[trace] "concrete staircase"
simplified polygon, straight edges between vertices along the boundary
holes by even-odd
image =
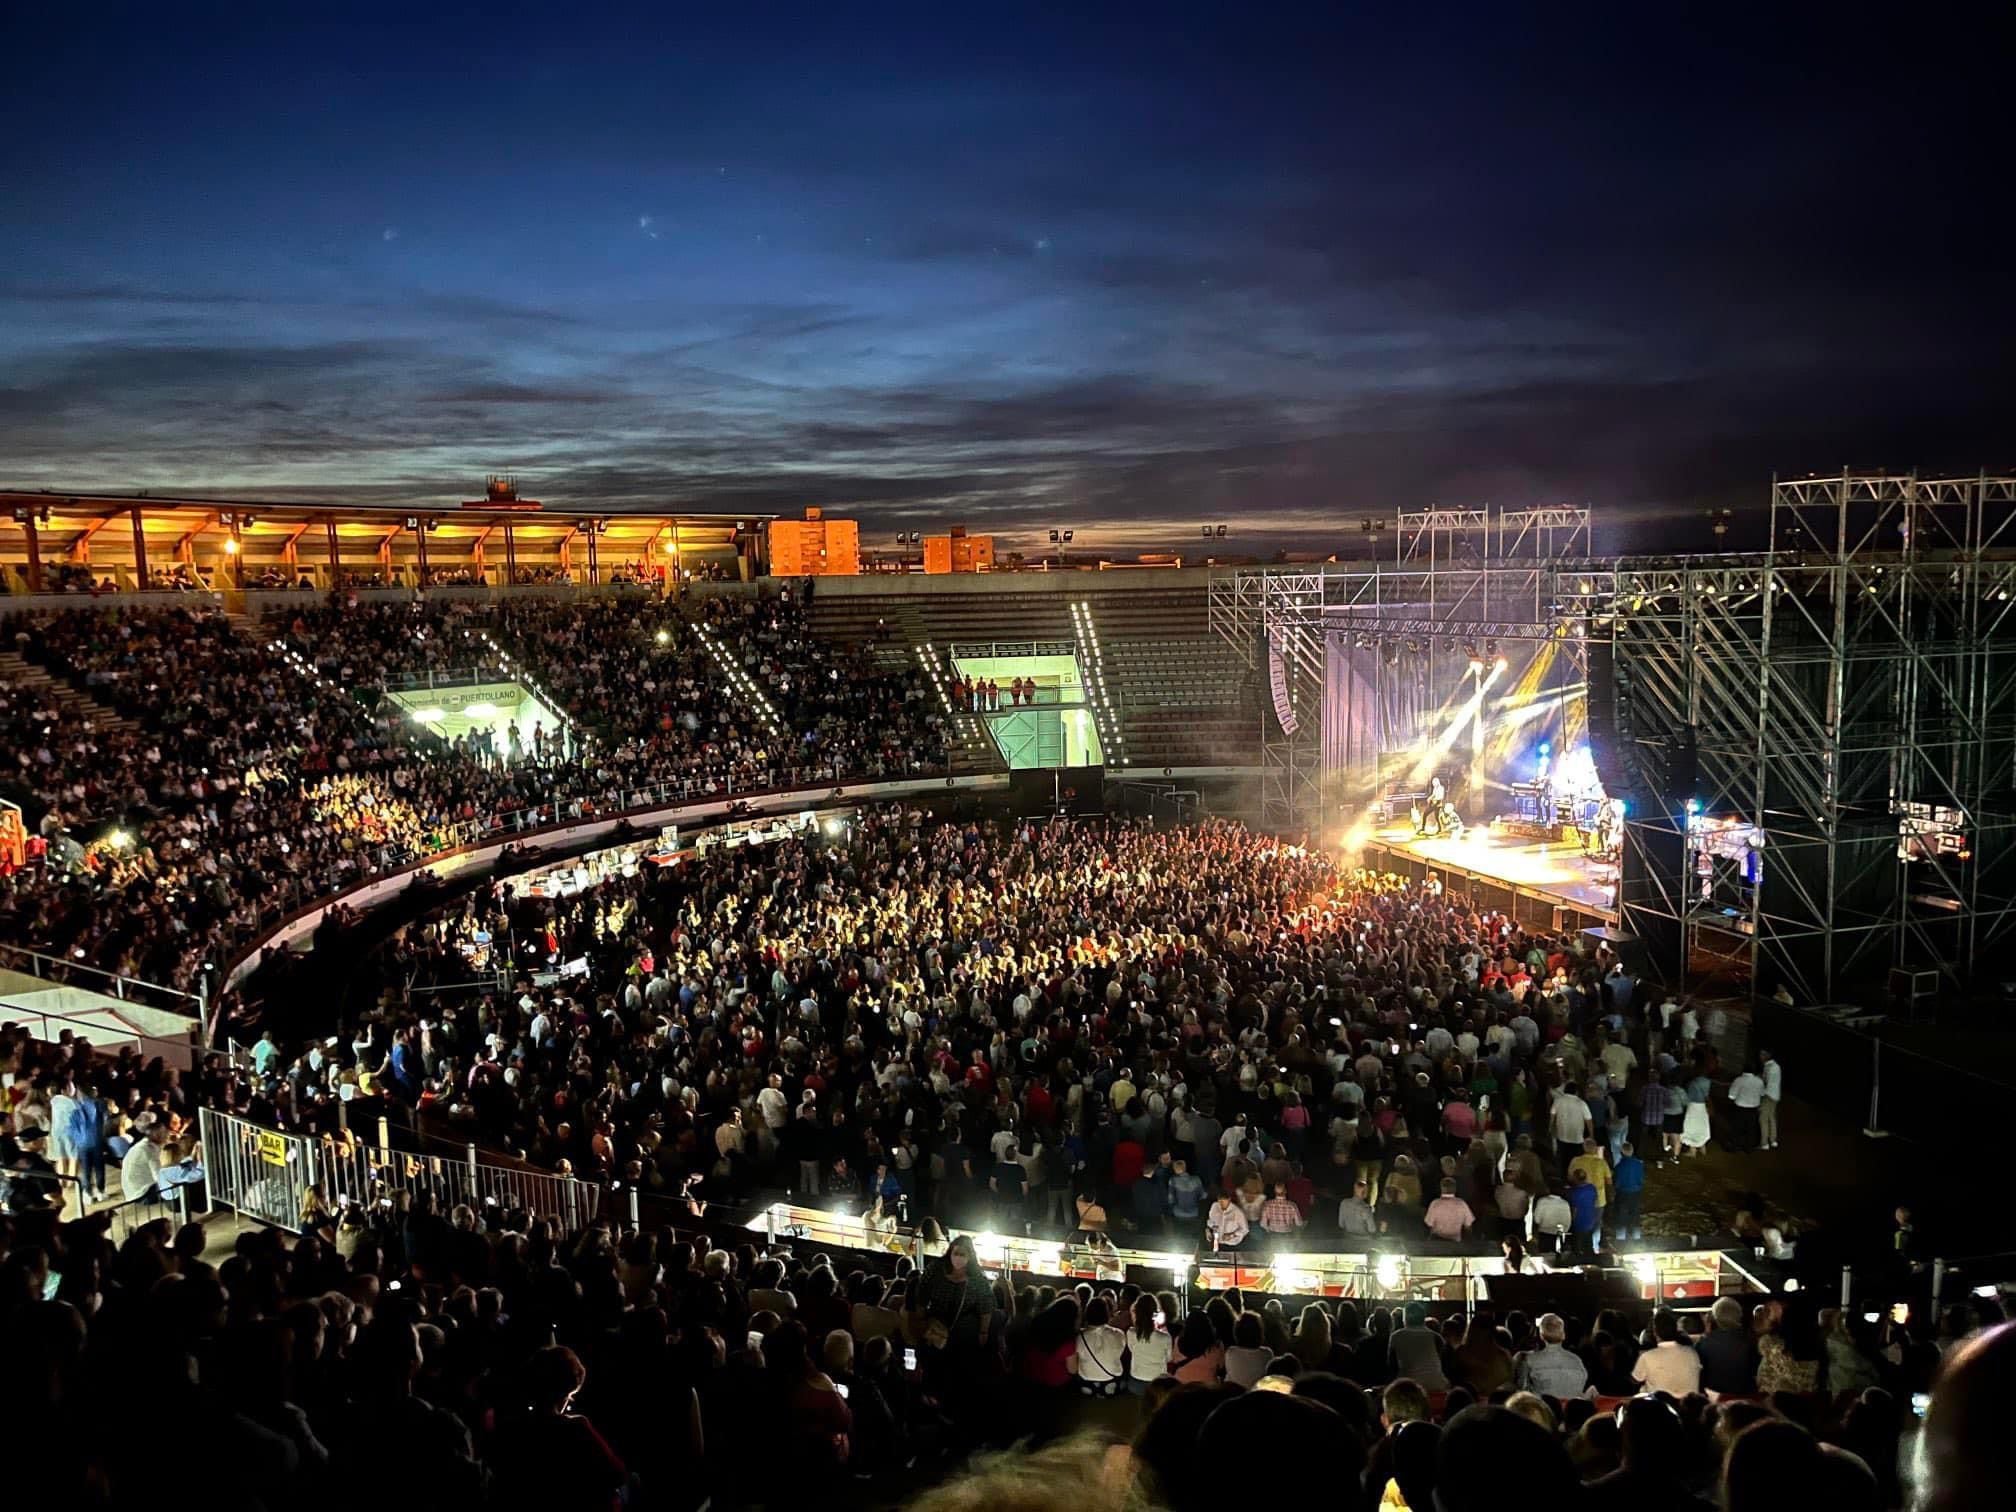
[[[50,697],[63,715],[66,723],[98,730],[134,731],[140,728],[139,724],[39,666],[26,660],[17,651],[0,652],[0,681]]]

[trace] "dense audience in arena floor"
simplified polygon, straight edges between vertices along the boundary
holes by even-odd
[[[18,651],[132,723],[132,729],[77,719],[30,689],[7,688],[0,718],[15,756],[4,774],[22,799],[43,806],[35,864],[0,877],[0,939],[187,991],[265,924],[363,879],[496,829],[519,829],[647,804],[667,787],[700,795],[944,770],[945,748],[917,698],[892,711],[884,684],[860,685],[851,717],[827,705],[803,729],[764,730],[755,710],[728,685],[689,619],[649,599],[558,599],[506,605],[483,618],[466,602],[363,603],[351,596],[281,610],[264,637],[207,608],[97,608],[15,616],[6,630]],[[387,685],[449,671],[501,674],[515,665],[553,694],[592,738],[530,749],[521,763],[437,740],[378,696]],[[732,655],[762,612],[751,595],[702,609]]]
[[[1767,1107],[1773,1136],[1783,1075],[1768,1052],[1734,1077],[1718,1064],[1714,1018],[1668,998],[1653,1002],[1612,959],[1585,954],[1580,938],[1531,935],[1454,897],[1412,891],[1225,823],[1167,830],[1108,822],[995,828],[895,812],[859,814],[842,835],[725,850],[613,875],[567,897],[477,895],[393,943],[380,967],[388,984],[468,982],[460,943],[479,935],[515,942],[513,990],[434,994],[426,1014],[398,1008],[358,1019],[367,1067],[397,1067],[387,1093],[501,1149],[671,1193],[697,1170],[719,1195],[770,1185],[812,1200],[1023,1232],[1173,1235],[1223,1250],[1292,1243],[1308,1231],[1589,1252],[1644,1237],[1643,1200],[1688,1098],[1707,1142],[1711,1097],[1725,1140],[1749,1142]],[[1739,1219],[1781,1258],[1797,1252],[1790,1222],[1764,1208]],[[297,1060],[287,1073],[298,1114],[328,1099],[332,1067],[305,1077]]]
[[[815,841],[717,849],[556,899],[479,894],[407,933],[383,958],[387,980],[448,979],[462,939],[485,933],[515,953],[513,990],[434,995],[417,1011],[395,992],[297,1054],[265,1034],[242,1063],[176,1078],[158,1064],[5,1034],[7,1227],[0,1302],[31,1379],[37,1493],[152,1494],[152,1442],[90,1431],[72,1405],[123,1388],[211,1443],[241,1497],[308,1502],[366,1482],[392,1503],[689,1507],[851,1494],[880,1500],[976,1446],[1028,1437],[1062,1446],[954,1477],[923,1504],[1221,1506],[1265,1466],[1270,1490],[1358,1507],[1767,1506],[1799,1491],[1850,1508],[1899,1505],[1913,1393],[1936,1388],[1930,1421],[1957,1507],[1998,1504],[1982,1414],[2006,1398],[2012,1340],[1993,1301],[1947,1310],[1932,1331],[1889,1324],[1873,1335],[1808,1291],[1709,1311],[1561,1316],[1145,1289],[1120,1279],[1066,1286],[989,1274],[967,1225],[1193,1247],[1336,1225],[1432,1248],[1440,1202],[1519,1252],[1539,1202],[1563,1201],[1565,1246],[1592,1250],[1628,1226],[1610,1142],[1658,1150],[1677,1115],[1644,1090],[1713,1064],[1712,1043],[1683,1043],[1688,1005],[1656,1001],[1614,963],[1444,894],[1421,892],[1221,822],[1159,829],[1113,821],[982,826],[888,808]],[[122,1140],[125,1187],[174,1157],[198,1106],[337,1139],[373,1106],[588,1179],[641,1185],[677,1209],[668,1226],[557,1225],[499,1208],[438,1210],[425,1192],[309,1209],[300,1241],[250,1232],[213,1268],[201,1237],[149,1224],[114,1246],[104,1217],[60,1223],[42,1174],[52,1131],[81,1170],[88,1139]],[[717,1205],[771,1182],[869,1215],[857,1249],[765,1243],[689,1198],[696,1176]],[[1709,1133],[1753,1138],[1752,1110],[1721,1092]],[[1087,1422],[1133,1435],[1126,1451],[1064,1438]],[[914,1236],[883,1219],[892,1201],[912,1210]],[[373,1476],[396,1439],[400,1474]]]

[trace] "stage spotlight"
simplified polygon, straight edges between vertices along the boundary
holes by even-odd
[[[1509,662],[1507,658],[1501,655],[1496,657],[1493,663],[1495,670],[1501,674],[1508,670],[1509,666]]]
[[[1473,653],[1468,660],[1468,670],[1473,674],[1481,674],[1484,670],[1485,663]]]

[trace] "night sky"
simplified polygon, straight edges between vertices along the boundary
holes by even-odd
[[[1771,8],[1542,29],[1454,6],[1408,6],[1409,22],[1285,8],[994,9],[579,7],[265,29],[93,7],[16,7],[0,29],[9,85],[0,148],[0,484],[428,502],[470,497],[486,472],[509,467],[552,504],[789,510],[816,503],[863,519],[865,544],[956,521],[1009,538],[1066,523],[1103,548],[1186,547],[1200,522],[1228,522],[1237,550],[1350,544],[1360,514],[1428,504],[1592,502],[1608,521],[1599,549],[1706,544],[1705,506],[1762,510],[1771,474],[1865,465],[1970,471],[2014,465],[2006,36],[1933,27],[1928,7],[1861,35],[1843,7],[1796,25]]]

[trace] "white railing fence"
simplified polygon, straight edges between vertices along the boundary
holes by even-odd
[[[472,1144],[460,1155],[415,1153],[361,1141],[350,1134],[311,1137],[269,1129],[234,1115],[203,1108],[200,1117],[210,1202],[298,1234],[315,1212],[309,1191],[313,1188],[324,1211],[335,1213],[346,1207],[367,1211],[392,1205],[398,1193],[428,1194],[441,1212],[463,1203],[479,1210],[521,1210],[535,1217],[557,1219],[571,1230],[596,1218],[604,1195],[599,1186],[568,1177],[482,1161]]]

